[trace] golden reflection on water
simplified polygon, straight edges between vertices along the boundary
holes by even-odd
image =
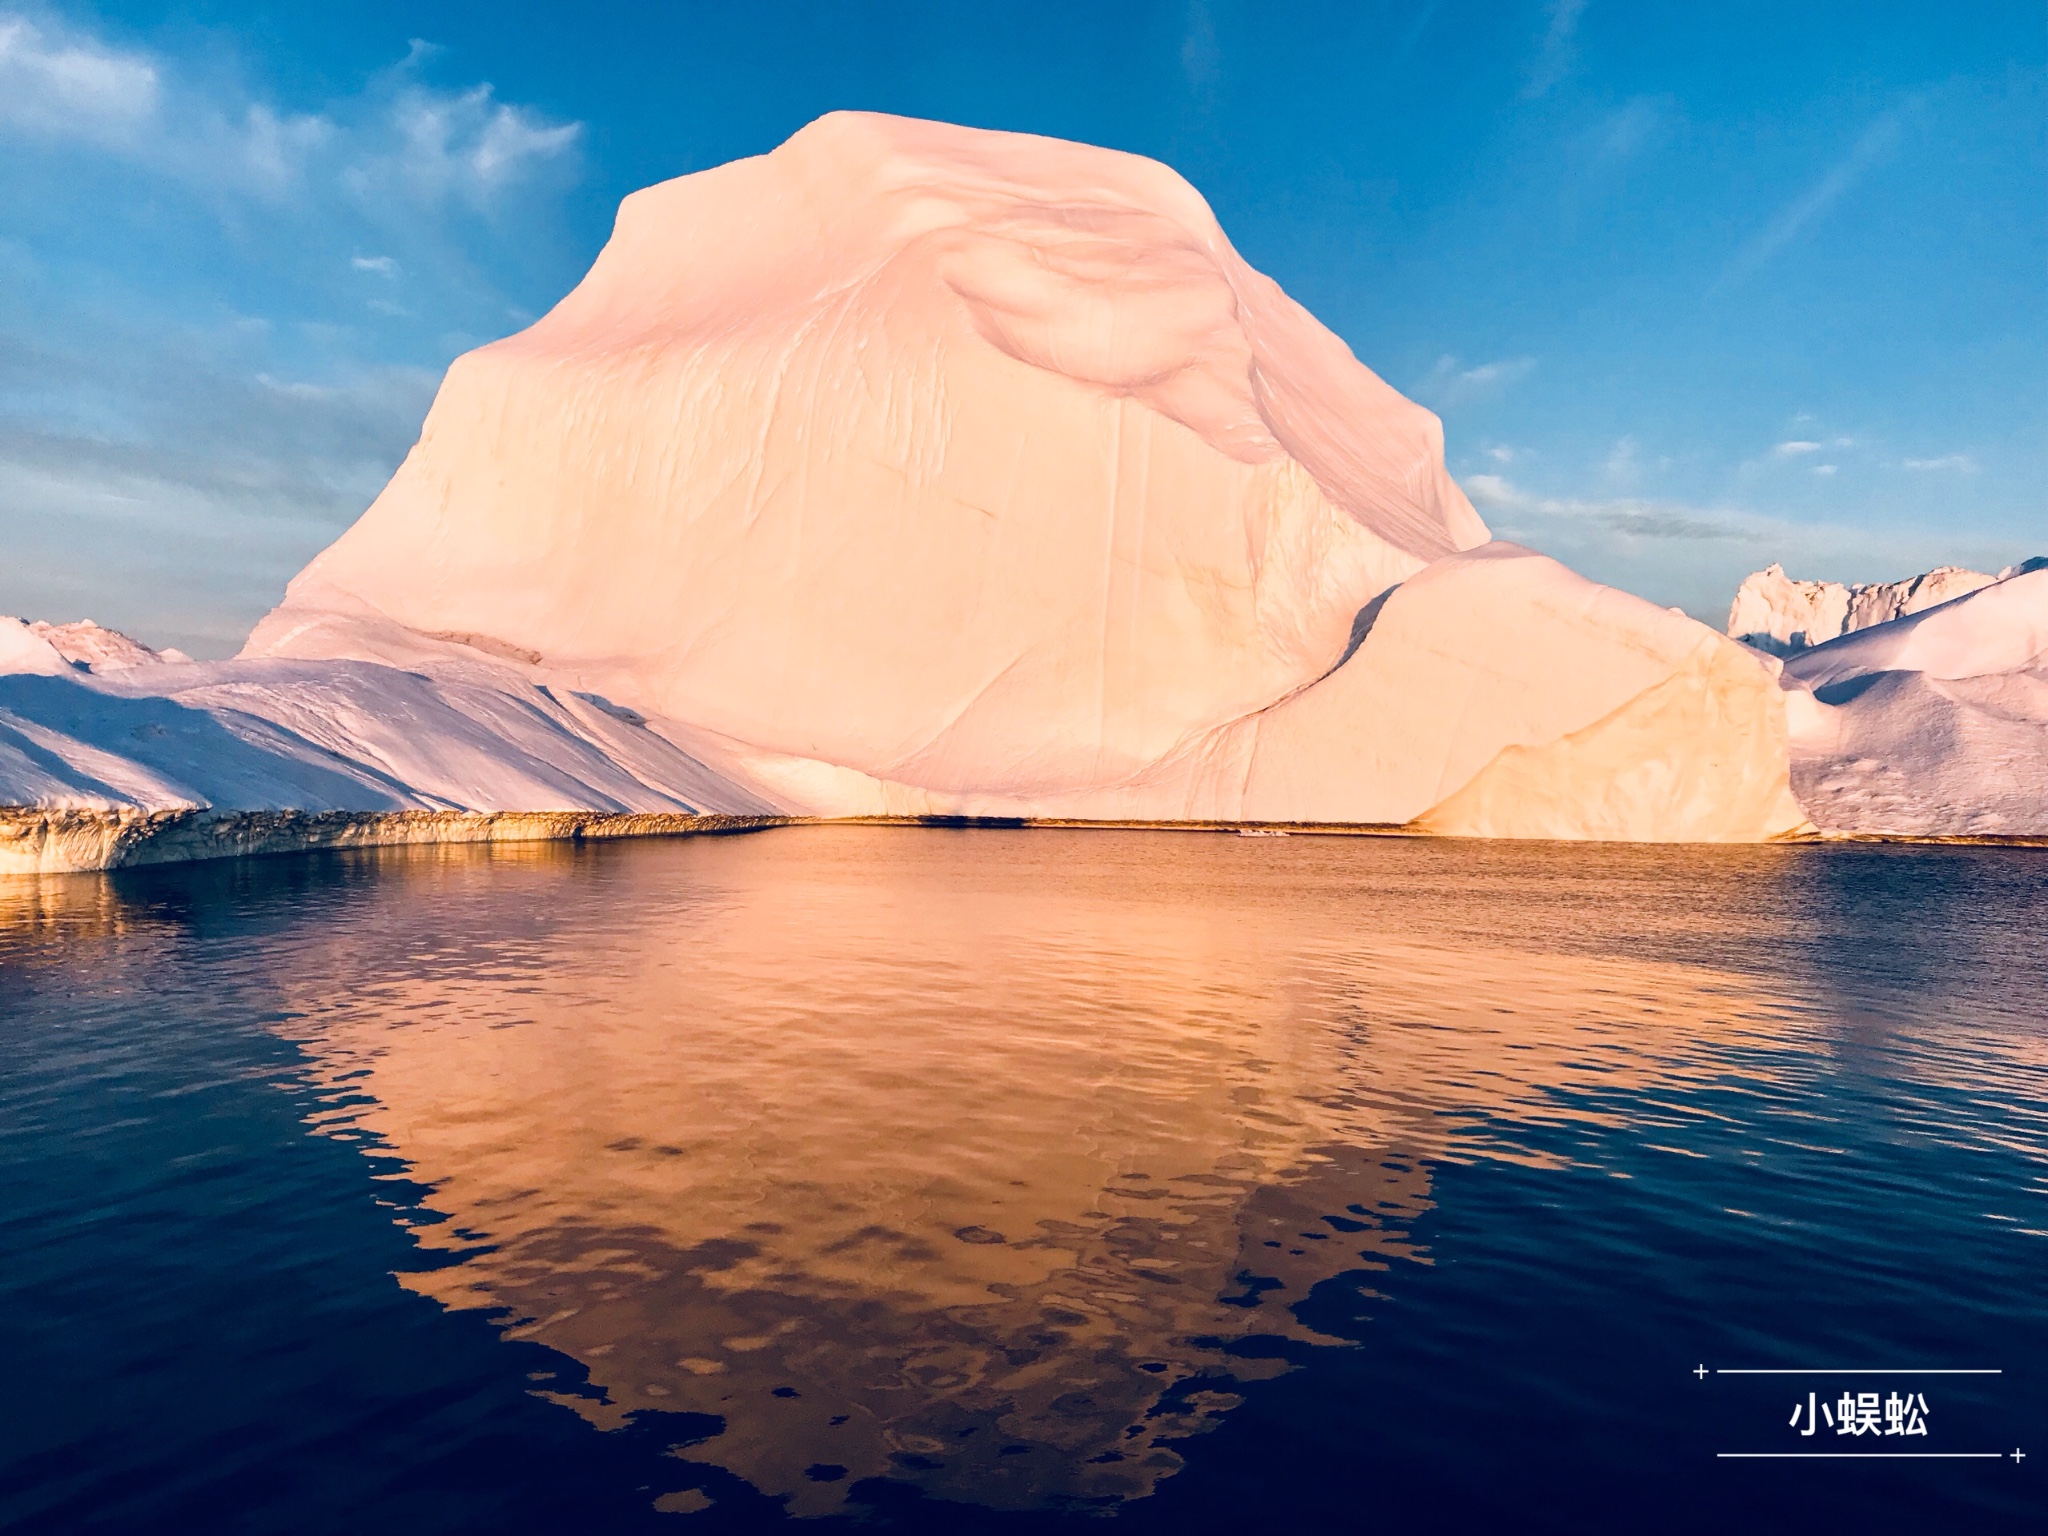
[[[537,1340],[582,1362],[604,1397],[558,1392],[555,1399],[607,1429],[642,1409],[719,1415],[724,1431],[689,1450],[809,1515],[837,1510],[854,1480],[884,1474],[948,1497],[1006,1508],[1140,1496],[1180,1464],[1168,1443],[1209,1426],[1235,1402],[1226,1386],[1278,1367],[1224,1353],[1250,1333],[1317,1341],[1287,1310],[1320,1280],[1428,1260],[1409,1235],[1430,1201],[1426,1161],[1485,1156],[1555,1163],[1513,1128],[1604,1118],[1603,1094],[1679,1087],[1716,1069],[1711,1044],[1753,1050],[1752,1077],[1782,1048],[1786,1010],[1735,977],[1682,965],[1536,952],[1461,936],[1459,906],[1493,899],[1480,886],[1394,906],[1364,882],[1348,839],[1252,843],[1159,834],[930,832],[840,827],[563,856],[398,866],[280,976],[300,1039],[337,1095],[328,1123],[372,1132],[433,1189],[422,1245],[467,1256],[402,1279],[450,1307],[505,1309],[508,1336]]]

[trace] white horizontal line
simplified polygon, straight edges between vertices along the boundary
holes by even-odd
[[[1787,1452],[1783,1453],[1717,1453],[1717,1459],[2003,1459],[2007,1453],[1870,1452],[1810,1453]]]
[[[1814,1374],[1913,1374],[1936,1375],[1989,1375],[2002,1374],[2002,1368],[1966,1368],[1717,1368],[1713,1374],[1756,1375]]]

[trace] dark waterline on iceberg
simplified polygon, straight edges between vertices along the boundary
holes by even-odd
[[[726,841],[405,849],[0,883],[0,1300],[11,1380],[0,1422],[0,1527],[30,1531],[746,1531],[799,1519],[945,1531],[1363,1529],[1702,1530],[1817,1527],[2036,1529],[2048,1446],[2048,855],[1961,847],[1627,848],[815,826]],[[1925,1436],[1801,1434],[1787,1413],[1871,1388],[1923,1395]],[[2003,1375],[1849,1379],[1712,1375],[1717,1369],[1819,1366],[2000,1369]],[[2027,1460],[1726,1461],[1717,1452],[2013,1451]]]

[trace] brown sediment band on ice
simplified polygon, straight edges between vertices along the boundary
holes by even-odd
[[[382,812],[222,811],[199,809],[160,811],[109,811],[0,807],[0,875],[71,873],[262,854],[439,843],[565,841],[738,832],[784,823],[785,818],[661,813],[409,811]]]

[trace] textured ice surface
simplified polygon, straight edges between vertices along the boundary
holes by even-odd
[[[2000,577],[1948,565],[1897,582],[1866,584],[1793,580],[1775,563],[1744,579],[1731,606],[1727,634],[1750,645],[1781,657],[1830,641],[1843,635],[1928,609],[1988,585]]]
[[[116,630],[108,629],[88,620],[57,624],[0,617],[0,626],[18,626],[49,645],[62,660],[98,673],[140,666],[185,662],[192,658],[175,648],[154,649]],[[11,636],[0,640],[0,654],[13,654],[20,645],[19,637]]]
[[[1794,656],[1784,664],[1791,695],[1795,789],[1817,823],[1826,829],[1897,834],[2048,836],[2048,570],[2034,565],[1949,603],[1850,635]]]
[[[101,675],[23,667],[0,677],[0,804],[89,811],[188,809],[348,811],[461,811],[752,812],[763,806],[606,702],[533,685],[497,668],[444,666],[435,674],[358,662],[259,660],[135,667]]]
[[[1767,667],[1719,636],[1489,537],[1444,467],[1440,423],[1361,366],[1340,341],[1235,253],[1197,192],[1161,164],[1084,145],[861,114],[832,114],[773,152],[635,193],[587,279],[535,327],[456,361],[410,457],[362,520],[301,574],[244,654],[398,663],[421,645],[466,647],[546,684],[627,702],[688,754],[784,810],[815,814],[926,813],[1407,822],[1442,805],[1436,830],[1558,837],[1747,838],[1794,831],[1780,694]]]

